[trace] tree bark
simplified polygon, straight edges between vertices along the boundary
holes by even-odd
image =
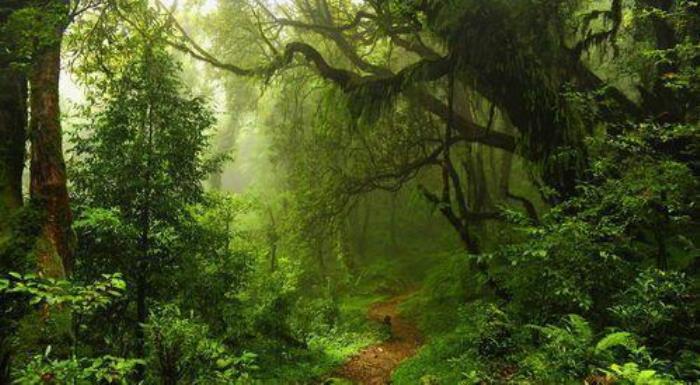
[[[25,153],[27,114],[26,100],[27,96],[26,77],[19,72],[13,70],[4,62],[0,69],[0,87],[3,91],[0,95],[0,138],[4,138],[0,144],[0,234],[8,230],[9,225],[8,221],[14,211],[21,207],[23,203],[22,194],[22,175],[24,167]]]
[[[268,241],[270,245],[269,256],[270,272],[275,272],[277,269],[277,246],[279,238],[277,231],[277,226],[273,210],[269,205],[267,208],[269,219],[269,223],[268,227],[267,232]]]
[[[4,139],[0,143],[0,236],[9,229],[9,219],[15,210],[22,206],[23,202],[22,193],[22,176],[26,151],[25,147],[27,136],[27,81],[26,76],[23,72],[12,68],[12,51],[6,56],[0,57],[0,110],[0,137]],[[10,4],[8,8],[0,12],[0,25],[4,24],[13,10],[18,9],[19,5]],[[4,45],[9,42],[3,39],[0,43]]]
[[[11,249],[13,240],[11,224],[12,215],[23,205],[22,192],[22,175],[24,167],[26,138],[27,110],[26,101],[27,95],[26,76],[19,72],[11,69],[8,63],[2,63],[0,69],[0,98],[0,244],[8,242]],[[14,352],[9,339],[14,332],[11,327],[3,328],[7,324],[3,322],[0,333],[0,385],[8,385],[12,383],[10,376],[12,359]],[[14,270],[22,263],[9,255],[3,255],[0,264],[0,270],[4,273]],[[3,312],[15,306],[9,303],[0,305]]]
[[[370,221],[371,209],[371,202],[368,196],[364,202],[362,214],[361,225],[358,242],[358,254],[361,260],[365,260],[367,256],[368,232],[369,225]],[[358,207],[359,212],[360,207]]]
[[[326,278],[327,274],[326,273],[327,271],[326,264],[324,255],[323,240],[321,237],[321,239],[317,240],[317,244],[316,255],[318,262],[321,275],[322,278]]]
[[[65,164],[63,154],[59,102],[59,85],[61,42],[65,25],[57,25],[53,30],[54,35],[50,37],[50,42],[40,49],[32,66],[29,77],[31,94],[30,99],[31,114],[30,120],[31,160],[31,177],[30,190],[33,203],[39,206],[44,214],[41,232],[36,244],[35,251],[41,275],[52,277],[63,277],[72,270],[74,235],[71,228],[72,216],[69,201]]]
[[[389,256],[396,257],[398,253],[398,232],[397,225],[398,227],[397,212],[397,193],[391,193],[390,200],[390,210],[389,237],[390,244],[389,252],[390,250]]]
[[[10,375],[12,359],[12,352],[8,349],[4,348],[0,353],[0,385],[9,385],[12,383]],[[4,340],[1,341],[4,345],[10,341]]]
[[[12,244],[14,242],[11,225],[11,218],[23,204],[22,177],[26,154],[27,128],[27,78],[25,72],[13,67],[13,62],[17,59],[13,45],[14,36],[5,33],[0,39],[0,244],[10,248],[10,253],[0,256],[0,271],[6,273],[17,269],[22,263],[15,258],[18,253]],[[12,311],[14,301],[3,296],[0,307],[7,317],[0,327],[0,385],[8,385],[12,383],[11,366],[15,352],[11,342],[12,335],[16,332],[14,322],[9,318],[20,317],[23,311]],[[5,26],[11,14],[27,5],[14,1],[4,1],[0,7],[0,27]]]

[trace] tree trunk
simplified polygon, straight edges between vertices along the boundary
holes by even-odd
[[[146,112],[146,118],[143,123],[142,129],[146,135],[146,163],[143,176],[144,188],[142,192],[144,198],[140,212],[140,235],[138,241],[138,246],[141,258],[137,262],[136,304],[137,308],[136,355],[141,358],[145,357],[145,331],[143,326],[148,320],[148,288],[151,269],[151,247],[152,211],[152,199],[154,192],[152,186],[153,179],[152,172],[152,160],[154,156],[154,137],[155,131],[154,117],[152,113],[154,102],[149,99],[149,106]],[[145,380],[145,369],[142,365],[137,370],[137,380]]]
[[[138,247],[141,258],[137,261],[136,282],[136,309],[137,313],[136,338],[136,357],[141,358],[145,357],[145,331],[143,325],[147,322],[148,316],[148,275],[151,269],[150,260],[150,240],[151,226],[150,197],[147,197],[145,204],[141,211],[141,232],[138,241]],[[137,368],[137,379],[142,381],[145,377],[145,369],[142,365]],[[149,165],[147,170],[146,183],[147,191],[150,191],[150,182]],[[149,134],[149,149],[151,148],[150,143],[152,137]]]
[[[361,260],[365,260],[367,256],[368,232],[369,225],[370,221],[371,209],[371,202],[368,196],[364,202],[364,209],[362,213],[362,219],[357,248],[358,248],[358,254]],[[358,211],[360,208],[358,206]]]
[[[13,71],[4,62],[0,69],[0,89],[4,91],[0,93],[0,138],[4,138],[0,144],[0,244],[8,241],[12,242],[10,219],[15,211],[23,205],[22,192],[22,174],[24,166],[25,154],[27,114],[26,101],[27,95],[26,78],[23,74]],[[0,385],[11,385],[10,368],[13,353],[10,347],[9,338],[12,332],[8,330],[1,330],[0,335]],[[9,271],[17,266],[17,261],[10,258],[0,261],[0,270]],[[1,308],[7,309],[4,304]]]
[[[277,245],[279,238],[277,231],[277,227],[275,217],[272,209],[269,205],[267,208],[270,221],[267,233],[268,237],[268,241],[270,245],[269,255],[270,271],[274,273],[277,269]]]
[[[274,241],[271,245],[269,253],[270,268],[270,272],[275,272],[277,269],[277,245]]]
[[[74,235],[71,228],[72,218],[68,195],[65,165],[63,154],[59,104],[59,83],[61,40],[65,26],[61,25],[54,29],[55,35],[51,37],[50,42],[38,52],[30,72],[30,98],[31,180],[30,189],[32,201],[41,209],[44,215],[41,232],[36,244],[35,251],[41,275],[51,277],[63,277],[72,270]]]
[[[510,178],[512,170],[512,166],[513,154],[504,152],[502,156],[501,165],[501,169],[499,185],[501,195],[504,199],[516,201],[522,205],[533,224],[540,224],[539,215],[537,209],[533,202],[525,197],[513,194],[510,190]]]
[[[0,385],[9,385],[12,383],[10,375],[10,372],[12,360],[12,353],[9,349],[3,348],[0,352]],[[7,344],[10,342],[6,340],[1,341],[3,344]]]
[[[27,134],[27,81],[25,73],[11,67],[15,58],[11,42],[14,36],[6,36],[0,39],[0,44],[6,52],[0,53],[0,138],[3,138],[0,142],[0,240],[5,236],[5,232],[9,230],[9,220],[14,211],[18,209],[23,203],[22,192],[22,176],[25,158]],[[0,8],[0,26],[4,25],[12,13],[23,6],[18,3],[10,2]]]
[[[218,170],[212,173],[209,178],[209,184],[212,189],[216,191],[222,191],[223,185],[223,172]]]
[[[664,78],[666,74],[678,72],[678,67],[677,63],[678,57],[677,53],[672,50],[678,43],[677,35],[670,21],[662,15],[672,12],[674,0],[646,0],[641,3],[652,10],[659,12],[660,14],[652,13],[650,17],[651,25],[656,40],[655,45],[657,50],[667,52],[666,61],[660,61],[656,68],[656,74],[651,90],[653,95],[647,95],[643,104],[659,118],[666,122],[682,122],[685,112],[684,103],[678,102],[677,93],[672,88],[668,87]]]
[[[0,235],[8,229],[8,221],[14,211],[21,207],[23,202],[22,195],[22,175],[24,167],[26,134],[26,117],[27,111],[26,100],[27,96],[26,77],[22,74],[11,69],[4,62],[0,69],[0,87],[3,91],[0,95],[0,138],[4,138],[0,144]]]
[[[327,270],[325,261],[323,244],[323,240],[322,238],[318,240],[316,254],[318,262],[321,275],[321,277],[325,278],[327,274],[326,275]]]
[[[389,254],[391,257],[395,257],[398,253],[397,216],[397,193],[392,193],[390,197],[390,212],[389,235],[389,239],[390,243]]]

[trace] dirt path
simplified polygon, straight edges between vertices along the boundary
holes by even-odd
[[[337,375],[358,384],[367,385],[384,385],[389,383],[393,370],[398,366],[400,362],[414,355],[422,342],[421,336],[418,330],[414,325],[398,316],[397,306],[409,297],[411,292],[373,305],[368,312],[368,318],[377,322],[384,322],[386,316],[391,317],[391,338],[382,343],[368,347],[352,358],[342,367],[338,370]]]

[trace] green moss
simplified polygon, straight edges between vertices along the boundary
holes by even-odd
[[[36,241],[35,248],[33,252],[40,266],[41,273],[46,277],[59,278],[65,277],[66,275],[62,260],[53,244],[48,240],[46,236],[40,236]]]

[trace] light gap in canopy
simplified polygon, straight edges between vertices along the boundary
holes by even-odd
[[[200,7],[203,12],[208,13],[216,9],[218,5],[219,1],[227,1],[225,0],[201,0],[194,3],[201,3]],[[170,7],[177,2],[179,4],[188,3],[188,0],[160,0],[165,6]],[[266,2],[276,5],[287,5],[292,3],[292,0],[267,0]]]
[[[208,13],[215,10],[218,6],[219,0],[199,0],[195,1],[187,0],[160,0],[163,5],[170,8],[175,4],[179,7],[188,7],[195,6],[199,8],[203,13]]]

